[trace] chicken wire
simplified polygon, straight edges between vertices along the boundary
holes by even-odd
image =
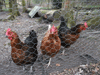
[[[100,14],[99,10],[100,2],[99,0],[69,0],[71,1],[64,0],[62,3],[62,9],[60,10],[61,16],[64,16],[65,20],[71,18],[69,15],[67,18],[65,14],[73,10],[73,16],[76,23],[75,25],[81,23],[87,22],[89,24],[89,28],[88,26],[87,30],[81,32],[80,35],[80,36],[77,41],[68,48],[61,47],[60,51],[53,57],[50,65],[47,69],[46,67],[47,67],[48,60],[41,60],[40,62],[39,58],[41,58],[41,49],[40,51],[41,42],[44,36],[48,29],[48,25],[50,24],[43,23],[39,23],[37,20],[40,18],[29,18],[26,13],[22,13],[22,9],[21,0],[18,0],[17,2],[18,8],[21,14],[21,16],[16,17],[16,19],[12,21],[13,20],[6,21],[6,23],[4,19],[9,17],[10,16],[8,11],[9,9],[8,5],[9,1],[7,0],[5,0],[6,2],[5,4],[5,2],[1,5],[0,6],[4,6],[2,7],[3,9],[1,13],[0,11],[0,21],[1,19],[0,26],[1,33],[0,36],[1,40],[0,41],[1,42],[0,47],[1,48],[0,53],[0,75],[60,75],[77,75],[76,71],[76,69],[74,73],[73,68],[78,66],[81,65],[85,65],[90,63],[96,63],[100,61],[99,56],[100,58],[100,40],[99,36],[100,28],[99,24],[100,18],[99,19]],[[35,30],[37,34],[38,38],[38,46],[37,44],[38,57],[34,64],[33,65],[33,73],[29,73],[30,65],[26,65],[25,67],[26,69],[27,70],[23,71],[23,66],[19,66],[14,63],[11,58],[11,49],[10,40],[7,38],[6,37],[5,33],[8,28],[10,28],[17,33],[21,41],[24,42],[24,41],[29,35],[30,30]],[[31,5],[34,7],[36,5],[43,7],[51,8],[53,7],[52,2],[52,0],[46,0],[40,1],[36,0],[31,1]],[[56,18],[54,18],[54,21],[49,23],[52,25],[58,26],[60,25],[60,21],[55,22],[56,20]],[[82,55],[87,54],[93,57],[93,58],[86,57],[86,58]],[[65,55],[61,55],[61,54],[64,48],[66,50]],[[72,72],[70,73],[66,71],[70,69],[71,69]],[[71,7],[69,6],[68,10],[67,11],[68,4],[67,6],[68,2]],[[48,59],[48,56],[45,56],[45,59]],[[69,27],[70,27],[70,23],[68,23]],[[4,0],[0,0],[0,1],[4,1]],[[64,11],[65,13],[61,12]],[[72,28],[73,26],[73,25],[71,26]],[[61,17],[56,17],[59,18]],[[83,75],[85,75],[84,73]],[[87,75],[89,75],[88,73]],[[97,75],[99,75],[98,73]],[[27,3],[27,0],[26,1]]]

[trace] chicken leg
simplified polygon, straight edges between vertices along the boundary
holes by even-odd
[[[23,65],[23,71],[25,71],[25,65]]]
[[[64,55],[65,51],[65,49],[64,49],[61,54]]]
[[[30,66],[30,71],[28,72],[32,73],[33,71],[33,65]]]
[[[49,62],[47,65],[47,69],[49,67],[51,62],[51,58],[50,57]]]
[[[64,55],[65,55],[65,48],[64,48],[61,54]]]

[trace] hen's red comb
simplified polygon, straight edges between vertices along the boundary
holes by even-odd
[[[52,27],[53,28],[55,28],[54,24]]]
[[[84,24],[86,28],[88,27],[87,23],[85,22]]]
[[[6,35],[8,35],[8,32],[12,30],[9,28],[8,28],[6,32]]]

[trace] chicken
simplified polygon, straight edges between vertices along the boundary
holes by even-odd
[[[43,19],[45,23],[49,23],[53,22],[54,19],[52,15],[48,14],[46,14],[42,16],[42,20]]]
[[[38,54],[37,50],[36,46],[37,47],[38,40],[37,39],[37,35],[35,31],[33,30],[31,30],[29,36],[25,39],[24,43],[25,41],[25,45],[26,43],[30,48],[30,49],[34,50],[32,49],[36,49],[35,52],[36,50],[36,54]]]
[[[10,38],[11,42],[11,47],[12,51],[11,49],[11,55],[13,62],[17,65],[23,66],[23,70],[25,70],[25,65],[30,64],[31,64],[30,71],[31,73],[32,71],[32,69],[33,65],[37,58],[37,51],[36,46],[33,50],[29,48],[31,47],[26,44],[22,42],[21,41],[19,38],[20,37],[16,34],[18,33],[16,33],[9,28],[8,27],[6,34],[8,37],[9,40]]]
[[[74,27],[73,27],[70,29],[68,28],[62,15],[61,18],[61,22],[60,26],[58,30],[58,34],[61,41],[61,45],[65,48],[71,47],[69,46],[72,44],[79,38],[80,34],[79,34],[82,30],[86,30],[87,26],[88,27],[86,22],[83,24],[78,24]],[[65,49],[64,49],[62,53],[64,56]]]
[[[51,62],[51,58],[55,56],[59,51],[61,47],[61,42],[59,36],[58,38],[58,33],[57,29],[54,25],[51,27],[49,26],[48,30],[45,35],[41,43],[41,44],[40,48],[43,55],[47,55],[51,57],[50,58],[47,68],[48,68]]]

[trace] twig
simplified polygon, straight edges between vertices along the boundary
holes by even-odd
[[[77,10],[75,18],[75,25],[76,23],[79,10]]]
[[[86,33],[90,33],[99,34],[100,32],[100,31],[95,31],[93,32],[88,32]]]

